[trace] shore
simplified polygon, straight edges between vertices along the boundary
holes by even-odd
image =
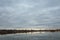
[[[0,30],[0,34],[12,34],[19,33],[23,33],[34,32],[60,32],[60,29],[56,29],[54,30]]]

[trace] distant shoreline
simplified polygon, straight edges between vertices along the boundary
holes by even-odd
[[[60,32],[60,29],[54,29],[56,30],[51,29],[53,30],[0,30],[0,35],[3,34],[12,34],[19,33],[23,33],[34,32]]]

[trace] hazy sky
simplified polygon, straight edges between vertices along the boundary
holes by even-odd
[[[42,26],[40,25],[47,26],[45,25],[54,26],[60,26],[60,0],[0,0],[0,27],[9,27],[13,26],[11,27],[16,26],[25,26],[23,27],[28,26]]]

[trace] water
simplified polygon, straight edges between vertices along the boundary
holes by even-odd
[[[34,33],[35,32],[31,33],[23,33],[11,34],[4,35],[0,35],[0,40],[60,40],[60,32],[38,32]]]

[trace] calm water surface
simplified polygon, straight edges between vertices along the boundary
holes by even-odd
[[[31,33],[23,33],[11,34],[4,35],[0,35],[0,40],[60,40],[60,32],[35,32]]]

